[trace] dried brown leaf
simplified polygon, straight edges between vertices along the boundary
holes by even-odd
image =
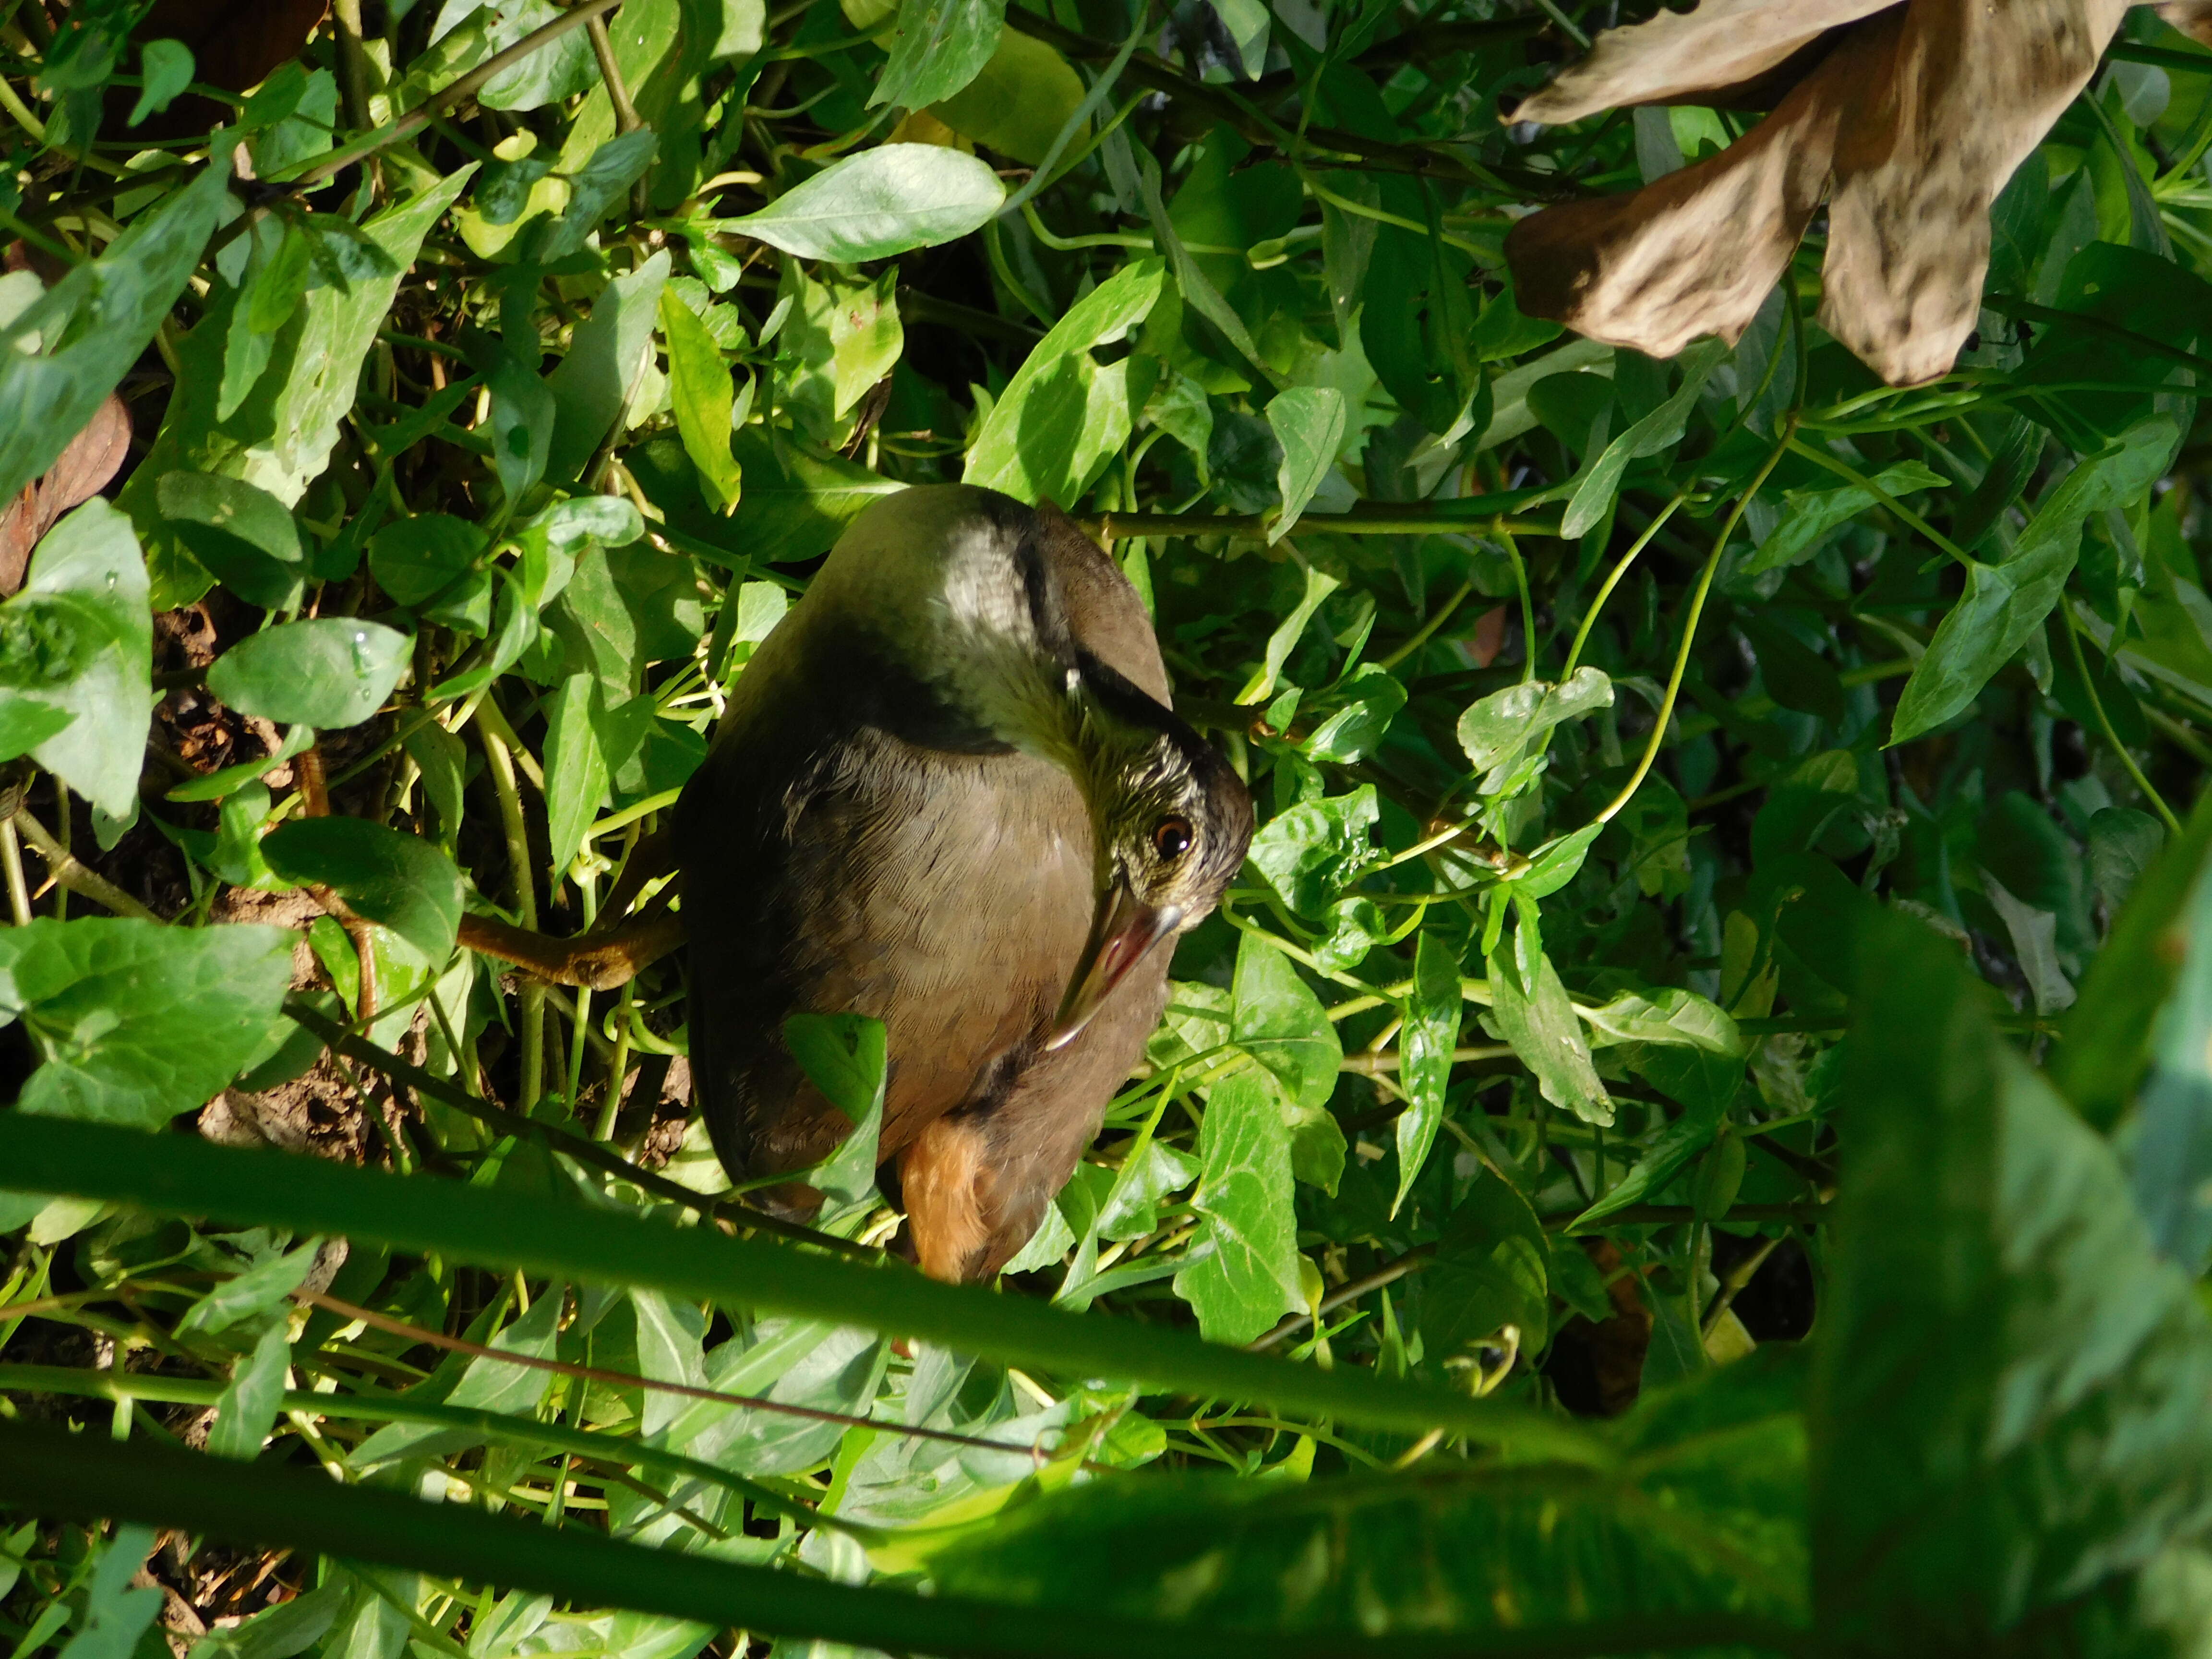
[[[1724,152],[1622,198],[1557,205],[1517,224],[1505,245],[1523,311],[1559,320],[1592,338],[1668,357],[1704,334],[1735,341],[1787,265],[1816,206],[1831,203],[1821,320],[1831,333],[1893,386],[1917,385],[1948,372],[1977,319],[1990,248],[1989,210],[1996,193],[2087,80],[2124,14],[2125,0],[1910,0],[1829,34],[1832,46],[1758,127]],[[1590,56],[1514,113],[1518,119],[1569,120],[1607,106],[1734,86],[1806,46],[1851,6],[1710,0],[1696,12],[1607,33]]]
[[[1990,245],[1989,210],[1998,191],[2087,82],[2124,13],[2124,0],[2009,0],[1999,9],[1983,0],[1911,0],[1890,63],[1870,74],[1838,141],[1820,319],[1830,332],[1892,385],[1916,385],[1946,374],[1977,321]]]
[[[1676,100],[1689,94],[1712,91],[1753,79],[1778,65],[1826,31],[1883,9],[1892,0],[1706,0],[1690,13],[1663,12],[1640,24],[1605,31],[1597,36],[1589,56],[1571,66],[1512,112],[1510,119],[1558,125],[1609,108]]]
[[[128,407],[112,392],[44,476],[23,489],[0,514],[0,597],[11,595],[21,589],[33,549],[62,515],[96,495],[117,475],[127,454],[132,429]]]
[[[1564,204],[1516,224],[1504,244],[1523,312],[1558,320],[1595,340],[1669,357],[1704,334],[1737,340],[1782,274],[1828,185],[1839,120],[1850,100],[1851,78],[1863,73],[1898,26],[1886,18],[1844,44],[1749,135],[1718,155],[1666,176],[1631,195]]]

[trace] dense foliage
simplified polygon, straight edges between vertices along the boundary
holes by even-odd
[[[2145,11],[1997,203],[1984,325],[1950,374],[1890,390],[1818,328],[1819,232],[1742,338],[1657,362],[1568,336],[1518,310],[1500,246],[1532,206],[1635,185],[1735,142],[1754,117],[1645,108],[1541,131],[1497,120],[1613,8],[1115,0],[334,1],[1,0],[0,753],[8,757],[0,996],[14,1107],[0,1112],[0,1631],[14,1658],[369,1659],[881,1650],[991,1654],[2195,1650],[2212,1629],[2212,1339],[2198,1291],[2212,1249],[2212,811],[2185,823],[2212,738],[2212,640],[2195,416],[2212,308],[2212,57]],[[613,988],[557,988],[461,943],[605,930],[677,899],[656,837],[734,679],[854,514],[906,483],[963,478],[1063,507],[1104,539],[1154,613],[1181,708],[1250,781],[1261,827],[1228,902],[1180,946],[1170,1014],[1055,1211],[994,1295],[915,1275],[871,1167],[881,1056],[812,1036],[860,1125],[817,1231],[774,1225],[729,1188],[690,1110],[681,954]]]

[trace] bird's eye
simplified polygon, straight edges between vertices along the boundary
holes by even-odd
[[[1163,859],[1173,860],[1188,850],[1193,840],[1192,828],[1188,821],[1179,817],[1171,817],[1162,821],[1155,829],[1152,838],[1156,850]]]

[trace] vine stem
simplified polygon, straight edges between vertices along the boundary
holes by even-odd
[[[1589,606],[1573,640],[1560,675],[1562,681],[1572,676],[1597,618],[1611,596],[1632,564],[1687,499],[1686,492],[1677,492],[1615,564]]]
[[[10,822],[46,864],[54,884],[64,890],[76,891],[118,915],[160,923],[163,919],[84,865],[25,809],[19,809]]]
[[[2154,808],[2172,835],[2180,836],[2183,826],[2175,813],[2148,780],[2129,750],[2118,735],[2089,672],[2080,637],[2080,629],[2069,605],[2062,595],[2059,608],[2065,623],[2069,649],[2099,727],[2124,768]]]
[[[1376,503],[1341,514],[1304,514],[1292,528],[1350,535],[1386,535],[1443,533],[1557,536],[1559,526],[1554,521],[1496,517],[1475,518],[1430,510],[1431,503]],[[1193,513],[1112,513],[1079,517],[1076,522],[1103,540],[1215,534],[1246,540],[1265,541],[1271,532],[1270,521],[1265,514],[1223,514]]]
[[[294,190],[308,191],[376,152],[410,138],[483,88],[496,76],[576,28],[587,25],[618,7],[623,0],[585,0],[428,98],[410,112],[313,167],[289,184]]]
[[[1963,565],[1972,566],[1972,556],[1912,510],[1904,506],[1871,478],[1841,460],[1813,446],[1803,443],[1796,437],[1796,423],[1792,420],[1785,446],[1789,450],[1833,473],[1869,493],[1878,502],[1948,556]]]
[[[0,865],[3,863],[13,922],[17,927],[27,926],[33,918],[31,902],[14,819],[0,821]]]
[[[494,783],[510,861],[517,913],[521,927],[532,933],[538,930],[538,919],[532,868],[514,756],[504,734],[492,728],[505,722],[480,718],[476,723]],[[520,1104],[526,1114],[537,1105],[544,1084],[544,988],[531,977],[524,976],[518,988],[521,1074]]]
[[[1784,455],[1794,444],[1797,421],[1793,414],[1784,428],[1782,441],[1776,446],[1759,471],[1730,511],[1702,568],[1691,603],[1681,641],[1655,723],[1636,770],[1617,796],[1595,817],[1595,823],[1606,823],[1626,806],[1653,767],[1662,745],[1685,675],[1704,608],[1722,557],[1738,523]]]

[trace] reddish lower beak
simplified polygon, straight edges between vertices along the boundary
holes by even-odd
[[[1046,1042],[1047,1050],[1056,1050],[1076,1038],[1114,991],[1163,939],[1171,936],[1182,921],[1182,910],[1173,906],[1156,909],[1138,900],[1125,881],[1117,879],[1101,896],[1094,927]]]

